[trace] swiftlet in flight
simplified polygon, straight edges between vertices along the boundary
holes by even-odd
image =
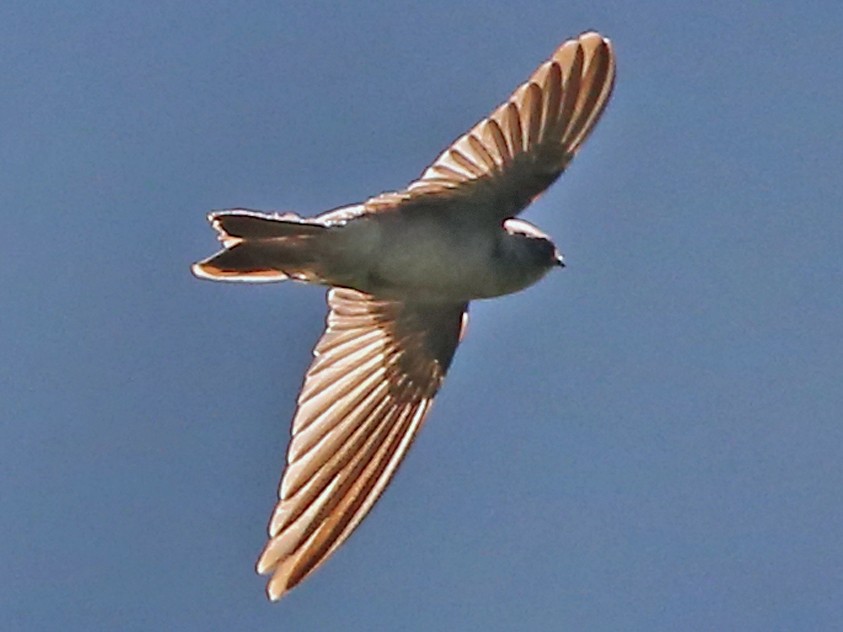
[[[544,232],[516,216],[560,176],[595,125],[609,99],[615,76],[615,57],[609,40],[592,31],[563,43],[509,99],[452,144],[408,187],[306,219],[293,213],[269,214],[239,209],[211,213],[208,217],[224,248],[191,268],[196,277],[221,281],[274,282],[290,279],[329,287],[327,327],[317,344],[299,396],[277,504],[268,527],[269,538],[257,563],[257,572],[270,575],[266,594],[276,601],[326,561],[365,517],[387,485],[417,433],[444,378],[466,326],[469,301],[514,293],[536,283],[550,270],[564,265],[562,255]]]

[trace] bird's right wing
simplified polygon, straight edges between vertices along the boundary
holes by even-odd
[[[372,210],[428,196],[462,198],[466,203],[459,208],[482,209],[496,221],[515,216],[557,179],[567,166],[597,122],[611,95],[615,74],[615,59],[610,41],[595,32],[587,32],[562,44],[508,100],[451,145],[405,191],[385,194],[366,203]]]
[[[422,305],[380,300],[351,289],[332,288],[327,296],[330,308],[326,330],[317,345],[298,402],[285,469],[279,491],[279,500],[269,526],[269,539],[256,565],[259,573],[272,575],[267,586],[268,597],[275,601],[320,566],[362,520],[387,485],[416,434],[443,379],[459,341],[466,316],[467,304]]]

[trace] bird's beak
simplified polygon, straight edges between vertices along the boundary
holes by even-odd
[[[565,263],[564,256],[560,253],[557,252],[555,258],[555,265],[561,268],[564,268],[566,264]]]

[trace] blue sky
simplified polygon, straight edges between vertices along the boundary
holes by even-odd
[[[0,267],[4,311],[0,324],[0,515],[0,618],[8,630],[755,630],[834,629],[843,618],[843,291],[841,3],[492,2],[361,3],[206,2],[80,2],[7,2],[0,9],[0,206],[6,219]],[[616,91],[602,122],[565,177],[525,215],[555,238],[569,266],[521,294],[473,305],[469,331],[425,428],[392,485],[365,523],[325,567],[276,606],[265,601],[262,579],[253,574],[281,469],[297,390],[325,316],[322,290],[295,285],[247,287],[200,282],[189,275],[189,264],[215,249],[206,211],[234,206],[314,213],[406,184],[449,142],[492,109],[565,39],[591,27],[613,38],[619,61]]]

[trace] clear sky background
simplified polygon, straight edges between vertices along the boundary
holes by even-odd
[[[0,626],[5,630],[764,630],[833,630],[843,622],[843,50],[841,2],[355,2],[134,2],[5,2],[0,9],[0,201],[4,240],[0,255]],[[207,210],[235,206],[314,213],[406,184],[446,145],[505,98],[562,41],[592,27],[613,38],[619,61],[616,93],[595,133],[561,181],[526,214],[558,242],[569,265],[522,294],[473,305],[469,331],[427,424],[395,481],[360,529],[326,566],[278,605],[269,605],[254,569],[281,471],[296,394],[325,317],[323,290],[296,285],[245,287],[197,281],[188,266],[217,246],[205,217]]]

